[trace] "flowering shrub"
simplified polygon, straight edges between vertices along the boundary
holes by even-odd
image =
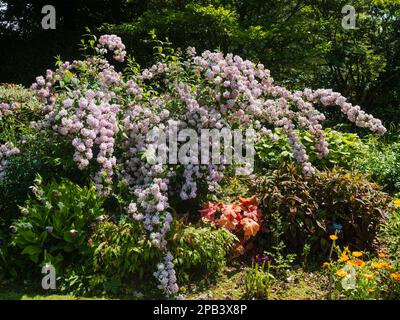
[[[32,116],[38,109],[38,103],[33,92],[18,85],[4,85],[0,85],[0,182],[4,177],[8,160],[7,159],[20,153],[20,148],[16,147],[17,143],[21,145],[26,141],[24,137],[17,142],[19,136],[25,136],[29,120],[35,118]]]
[[[258,207],[257,201],[255,197],[249,198],[240,198],[240,202],[231,204],[217,203],[207,203],[200,211],[203,220],[214,223],[217,227],[222,227],[226,229],[237,236],[240,241],[238,248],[243,253],[244,248],[243,245],[246,241],[257,234],[260,228],[261,219],[262,215],[261,211]]]
[[[34,92],[19,85],[11,85],[0,84],[0,126],[1,128],[6,118],[18,118],[17,113],[24,113],[26,119],[26,114],[38,109],[39,109],[39,105],[37,100],[36,100]],[[14,115],[14,117],[9,116]]]
[[[14,144],[10,142],[0,146],[0,179],[5,175],[5,171],[7,163],[7,158],[16,154],[20,153],[20,150],[13,145]]]
[[[333,106],[337,105],[350,121],[381,135],[386,131],[381,122],[349,103],[339,93],[324,89],[291,92],[285,88],[275,85],[269,71],[261,64],[257,64],[233,55],[207,51],[198,56],[194,48],[190,48],[182,55],[159,55],[159,62],[143,70],[130,58],[125,74],[118,72],[104,56],[110,52],[118,62],[123,62],[126,56],[125,48],[120,38],[114,35],[102,35],[96,45],[96,38],[87,42],[85,49],[93,53],[84,59],[71,62],[58,61],[56,71],[47,70],[46,75],[37,77],[32,87],[41,103],[41,119],[32,123],[32,128],[48,132],[69,142],[74,150],[73,154],[65,154],[93,179],[98,195],[109,196],[118,180],[130,189],[131,204],[127,206],[127,212],[134,219],[143,223],[153,246],[164,252],[168,271],[155,274],[166,294],[175,295],[178,291],[171,263],[172,259],[167,247],[166,239],[172,220],[170,197],[179,197],[184,200],[196,198],[200,185],[205,185],[210,192],[217,191],[226,167],[224,157],[203,164],[190,157],[186,163],[166,164],[148,161],[147,153],[157,147],[157,136],[150,138],[148,134],[155,128],[165,131],[189,128],[199,133],[202,129],[243,128],[253,127],[257,129],[256,140],[264,135],[273,136],[270,128],[279,127],[286,134],[294,156],[306,175],[312,175],[315,170],[310,162],[304,145],[300,142],[296,127],[308,130],[318,156],[323,157],[329,152],[324,132],[320,123],[326,118],[313,105]],[[228,209],[230,213],[223,216],[225,226],[232,229],[235,224],[242,226],[244,241],[258,232],[258,208],[254,204],[241,202],[241,207],[247,215],[238,220],[238,208],[233,206]],[[172,156],[174,151],[167,148],[167,152]],[[180,147],[185,141],[178,141]]]
[[[0,117],[10,115],[12,114],[14,110],[15,110],[20,106],[16,103],[13,103],[10,105],[6,103],[0,103]]]
[[[355,251],[351,252],[347,247],[343,250],[336,246],[338,260],[326,262],[322,266],[330,276],[335,288],[334,294],[343,298],[359,300],[378,299],[399,299],[400,289],[400,266],[389,260],[384,252],[379,252],[377,256],[359,251]]]

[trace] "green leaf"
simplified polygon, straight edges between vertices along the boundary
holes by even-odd
[[[34,255],[37,254],[42,251],[41,247],[34,245],[30,245],[26,247],[25,248],[22,252],[22,254]]]

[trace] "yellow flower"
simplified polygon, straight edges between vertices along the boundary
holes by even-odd
[[[327,268],[329,265],[329,263],[327,262],[325,262],[322,264],[322,268]]]
[[[386,268],[388,270],[392,270],[393,268],[388,262],[384,261],[380,261],[378,262],[374,262],[372,263],[372,267],[375,269],[381,269]]]
[[[336,241],[338,239],[337,235],[330,235],[329,237],[332,241]]]
[[[345,270],[341,269],[337,271],[336,274],[337,275],[340,277],[344,277],[348,274]]]
[[[374,278],[373,274],[366,274],[364,275],[367,280],[372,280]]]
[[[361,267],[365,266],[365,262],[359,259],[355,259],[357,260],[352,260],[347,262],[348,265],[351,266],[357,267]]]
[[[342,253],[340,257],[339,256],[339,261],[344,262],[348,261],[349,259],[348,255],[347,255],[343,253]]]
[[[382,268],[385,268],[389,270],[393,269],[393,268],[389,263],[385,261],[381,261],[380,263]]]
[[[352,254],[353,256],[358,258],[364,255],[363,254],[363,253],[359,251],[354,251]]]
[[[382,259],[386,258],[386,254],[382,251],[381,250],[378,254],[379,258],[383,258]]]
[[[396,198],[394,198],[393,202],[396,207],[399,208],[400,208],[400,199]]]
[[[400,281],[400,272],[396,272],[398,273],[394,273],[390,274],[390,278],[391,278],[397,281]]]
[[[372,265],[373,268],[376,269],[382,269],[384,267],[381,262],[373,262]]]

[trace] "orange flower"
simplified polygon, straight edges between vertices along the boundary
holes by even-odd
[[[365,262],[359,259],[355,259],[357,260],[352,260],[347,262],[348,265],[351,266],[357,267],[361,267],[365,266]]]
[[[340,277],[344,277],[348,274],[345,270],[341,269],[337,271],[336,274],[337,275]]]
[[[383,258],[382,259],[386,258],[386,254],[382,251],[381,250],[378,254],[379,258]]]
[[[337,235],[330,235],[329,237],[332,241],[336,241],[338,239]]]
[[[370,293],[374,292],[374,289],[370,288],[368,288],[368,292]]]
[[[373,274],[366,274],[364,275],[367,280],[372,280],[374,278]]]
[[[390,278],[391,278],[397,281],[400,281],[400,272],[398,272],[390,274]]]
[[[348,261],[349,259],[348,255],[347,255],[343,253],[342,253],[340,257],[339,256],[339,261],[344,262]]]
[[[322,264],[322,268],[327,268],[329,265],[329,263],[327,262],[325,262]]]
[[[359,251],[354,251],[352,254],[353,256],[358,258],[364,255],[363,254],[363,253]]]
[[[240,198],[240,201],[242,205],[247,206],[251,205],[255,205],[257,204],[257,200],[255,196],[248,198]]]
[[[383,268],[387,268],[385,269],[390,270],[394,268],[388,263],[389,262],[384,261],[380,262],[380,263],[382,267]]]

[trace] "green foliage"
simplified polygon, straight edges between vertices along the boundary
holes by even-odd
[[[82,295],[95,294],[101,295],[108,294],[118,295],[131,294],[136,290],[143,289],[147,285],[154,284],[155,279],[152,275],[156,263],[162,259],[162,253],[151,245],[151,241],[147,239],[145,230],[136,222],[128,222],[123,219],[116,223],[108,219],[99,223],[93,227],[93,231],[88,240],[88,249],[84,253],[84,259],[85,263],[81,266],[73,265],[66,269],[64,278],[62,281],[62,290],[66,292],[71,292]]]
[[[357,157],[361,154],[365,147],[358,135],[353,133],[344,133],[328,128],[325,129],[326,139],[329,145],[329,152],[326,157],[319,159],[315,149],[314,143],[309,132],[299,132],[300,141],[304,144],[308,152],[311,161],[317,168],[322,169],[331,168],[334,166],[339,166],[348,169],[353,168]],[[293,153],[285,135],[281,129],[275,129],[274,134],[277,140],[273,141],[270,137],[265,137],[256,145],[257,155],[261,161],[259,165],[261,170],[271,170],[276,169],[284,163],[294,162]]]
[[[295,165],[289,165],[273,172],[271,176],[259,179],[254,183],[257,194],[264,208],[265,220],[267,225],[273,225],[278,221],[282,222],[283,239],[289,248],[303,249],[304,244],[310,244],[313,251],[322,249],[327,252],[329,245],[327,235],[331,233],[332,224],[337,223],[343,225],[342,241],[356,248],[371,248],[375,239],[381,223],[385,221],[385,217],[393,208],[390,197],[381,191],[379,186],[370,182],[363,176],[356,173],[335,169],[323,172],[319,172],[308,178],[304,177],[300,170]],[[273,216],[279,214],[279,219]]]
[[[194,46],[199,49],[215,49],[217,46],[222,49],[227,49],[233,41],[237,38],[239,30],[238,17],[234,10],[222,6],[207,4],[199,4],[193,1],[181,7],[159,4],[159,10],[155,10],[151,6],[147,10],[143,12],[139,19],[118,25],[114,25],[104,24],[100,30],[107,33],[116,33],[124,37],[128,46],[136,48],[135,52],[138,57],[142,55],[149,56],[149,49],[138,47],[135,39],[146,39],[149,32],[154,30],[161,39],[168,38],[176,45]],[[185,32],[182,31],[184,27]]]
[[[67,264],[77,259],[87,246],[86,242],[89,237],[91,226],[95,219],[103,214],[102,205],[103,200],[97,196],[94,186],[86,187],[81,187],[64,178],[60,183],[54,182],[41,186],[42,180],[39,175],[32,190],[36,196],[29,199],[21,209],[21,217],[14,222],[15,233],[12,238],[12,244],[20,249],[22,255],[26,255],[35,263],[51,262],[55,267],[60,267],[62,263]]]
[[[387,219],[387,223],[383,227],[382,233],[381,234],[382,242],[384,242],[388,250],[388,252],[391,258],[396,260],[400,263],[400,210],[398,209],[389,214]],[[396,201],[400,202],[399,200]]]
[[[265,254],[271,259],[273,263],[269,268],[274,271],[274,274],[278,277],[285,279],[288,275],[290,268],[291,270],[292,265],[295,260],[297,255],[292,253],[288,253],[287,247],[284,240],[285,230],[285,223],[279,213],[277,212],[271,214],[271,219],[268,225],[269,230],[271,234],[271,241],[270,248]]]
[[[71,161],[64,159],[66,152],[73,152],[71,146],[63,139],[55,136],[37,126],[31,126],[31,122],[38,120],[41,115],[40,104],[31,90],[18,85],[6,85],[0,87],[0,102],[13,103],[17,106],[11,115],[0,117],[0,144],[7,142],[13,142],[22,152],[7,159],[7,168],[5,176],[0,179],[0,217],[4,218],[7,225],[18,216],[18,206],[23,204],[27,199],[29,188],[33,183],[36,173],[40,173],[46,180],[55,178],[66,177],[81,182],[84,180],[85,175],[80,174],[76,174],[77,169],[75,164]]]
[[[216,229],[212,229],[208,226],[200,227],[189,226],[183,227],[178,227],[173,237],[171,245],[173,246],[174,261],[177,273],[178,279],[186,282],[192,279],[200,276],[213,277],[226,266],[227,261],[229,260],[232,247],[238,241],[236,237],[224,228]]]
[[[390,143],[381,140],[373,136],[369,136],[366,142],[366,146],[360,156],[356,158],[356,169],[369,175],[370,175],[372,179],[382,185],[386,191],[392,194],[400,194],[400,143],[397,137],[397,141]]]
[[[248,299],[264,299],[269,300],[269,293],[272,279],[274,279],[273,275],[270,272],[270,266],[271,266],[270,262],[262,262],[261,264],[257,263],[253,264],[251,268],[248,269],[244,277],[243,282],[244,282],[245,294]]]
[[[22,206],[27,199],[29,194],[29,187],[32,186],[36,174],[39,173],[45,180],[67,178],[77,183],[87,183],[87,174],[79,170],[73,160],[65,157],[68,152],[73,153],[72,147],[68,142],[61,138],[53,136],[46,131],[40,133],[32,129],[28,134],[24,136],[25,142],[21,145],[17,145],[21,148],[21,153],[9,158],[7,162],[7,168],[5,176],[0,181],[0,215],[5,221],[9,225],[13,219],[17,218],[19,214],[18,206]]]
[[[151,290],[154,286],[156,279],[152,276],[156,265],[162,258],[162,253],[151,245],[151,241],[147,240],[145,230],[136,222],[128,222],[123,219],[116,223],[109,220],[98,224],[93,230],[88,242],[90,248],[84,252],[84,265],[72,265],[65,270],[61,288],[63,292],[70,292],[81,295],[98,295],[111,294],[119,296],[131,295],[137,292]],[[177,226],[180,230],[175,230],[169,244],[170,249],[174,256],[175,271],[181,284],[200,277],[212,277],[225,268],[232,247],[238,239],[225,229],[214,230],[209,227]]]
[[[39,103],[35,97],[34,93],[29,89],[27,89],[20,85],[8,84],[10,85],[0,85],[0,94],[1,102],[10,103],[16,102],[22,104],[28,104],[32,109],[36,109]]]
[[[7,142],[7,141],[16,142],[20,136],[29,134],[29,129],[30,121],[36,120],[40,109],[40,104],[33,92],[29,89],[27,89],[20,85],[0,85],[0,103],[14,104],[15,108],[11,115],[6,115],[0,116],[0,143]]]

